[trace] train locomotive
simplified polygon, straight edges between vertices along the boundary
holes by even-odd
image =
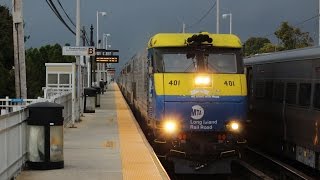
[[[320,108],[320,47],[306,48],[259,55],[244,59],[248,83],[248,88],[249,110],[248,117],[251,121],[247,127],[247,131],[251,133],[248,136],[248,142],[256,145],[265,151],[276,155],[280,155],[289,159],[295,160],[314,169],[320,170],[320,146],[319,142]]]
[[[240,148],[246,144],[243,134],[247,111],[247,88],[242,56],[241,43],[237,36],[226,34],[210,34],[206,32],[193,34],[189,33],[160,33],[155,35],[149,40],[147,50],[136,55],[125,65],[117,79],[121,91],[134,111],[141,116],[146,125],[151,143],[158,157],[162,157],[173,164],[175,172],[184,174],[193,173],[230,173],[230,164],[232,160],[240,157]]]

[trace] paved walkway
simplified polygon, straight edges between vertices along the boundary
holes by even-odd
[[[113,83],[108,90],[101,98],[101,108],[96,109],[96,113],[89,114],[85,114],[81,122],[76,124],[77,128],[69,128],[65,130],[64,139],[64,159],[65,165],[64,169],[43,171],[25,170],[18,176],[18,180],[72,180],[85,180],[90,179],[97,180],[108,179],[112,180],[125,179],[168,179],[167,175],[158,161],[152,149],[141,132],[130,110],[125,102],[117,85]]]

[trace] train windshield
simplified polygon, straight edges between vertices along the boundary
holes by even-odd
[[[189,50],[185,48],[163,48],[159,49],[155,49],[153,59],[155,72],[195,72],[218,73],[237,73],[237,55],[235,51],[215,51],[205,50],[199,51]]]

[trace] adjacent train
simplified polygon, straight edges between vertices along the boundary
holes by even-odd
[[[117,79],[119,87],[133,110],[141,116],[149,132],[151,143],[157,155],[164,158],[173,163],[176,173],[229,173],[231,160],[240,156],[239,150],[247,141],[243,138],[244,122],[247,117],[247,88],[242,55],[242,46],[238,36],[226,34],[211,34],[203,32],[194,34],[184,33],[162,33],[154,35],[149,41],[147,50],[136,55],[125,65]]]
[[[315,169],[320,170],[320,147],[319,143],[320,109],[320,47],[307,48],[255,56],[244,60],[248,82],[249,118],[252,122],[248,126],[249,137],[248,141],[257,144],[262,148],[271,152],[283,155],[289,158],[300,162]]]

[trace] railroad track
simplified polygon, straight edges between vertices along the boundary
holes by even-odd
[[[281,180],[311,180],[320,178],[318,177],[312,177],[303,173],[295,168],[276,159],[252,148],[247,147],[244,151],[242,160],[237,160],[232,162],[232,168],[234,175],[240,177],[240,179],[259,179],[268,180],[272,179]]]

